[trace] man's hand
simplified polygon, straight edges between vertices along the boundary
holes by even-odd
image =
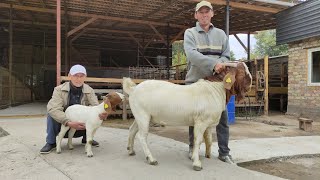
[[[70,127],[71,128],[73,128],[77,130],[85,130],[85,123],[79,122],[73,122],[69,121],[69,123],[68,121],[66,125]]]
[[[105,120],[108,116],[109,114],[106,112],[102,113],[100,113],[99,116],[100,120]]]
[[[217,63],[214,68],[214,71],[218,73],[219,73],[226,67],[221,63]]]

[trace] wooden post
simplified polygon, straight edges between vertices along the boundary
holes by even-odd
[[[268,83],[269,77],[268,72],[269,74],[268,69],[268,56],[265,56],[264,61],[264,67],[265,83],[265,91],[264,98],[265,102],[264,107],[264,114],[267,115],[268,115],[269,104],[268,93],[269,87]]]
[[[65,31],[65,38],[64,47],[65,45],[64,49],[66,50],[64,50],[65,66],[65,71],[64,75],[67,76],[68,74],[70,63],[69,65],[69,60],[68,56],[69,52],[67,51],[69,51],[68,44],[69,46],[68,37],[69,26],[68,17],[68,8],[66,0],[64,0],[64,8],[65,12],[64,15]]]
[[[12,4],[10,4],[10,8],[9,13],[10,17],[9,30],[9,106],[11,106],[13,102],[12,101],[13,95],[13,91],[15,91],[12,86],[12,69],[13,53],[13,29],[12,12]]]
[[[61,81],[61,0],[57,0],[56,15],[56,51],[57,49],[56,54],[57,52],[56,57],[56,82],[57,80],[56,84],[57,86],[60,85]]]
[[[255,94],[256,102],[258,99],[258,85],[259,87],[258,80],[258,70],[257,59],[254,59],[254,63],[255,75]]]

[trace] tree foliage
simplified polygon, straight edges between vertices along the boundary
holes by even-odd
[[[183,46],[183,41],[177,41],[172,44],[172,64],[173,66],[177,65],[181,65],[183,66],[180,66],[181,69],[185,69],[186,65],[183,65],[181,64],[185,64],[187,63],[186,58],[186,57]]]
[[[254,36],[257,41],[253,51],[253,57],[262,58],[267,55],[270,57],[274,56],[285,55],[287,54],[288,50],[288,46],[286,45],[276,45],[276,31],[274,30],[267,30],[265,31],[261,31],[254,35]]]

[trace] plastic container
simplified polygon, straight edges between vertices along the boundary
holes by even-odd
[[[235,122],[235,97],[234,95],[232,96],[231,97],[227,105],[228,119],[228,124],[234,124]]]

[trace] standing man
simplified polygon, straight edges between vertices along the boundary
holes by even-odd
[[[82,143],[85,144],[86,142],[86,136],[85,123],[77,122],[71,122],[66,116],[64,111],[70,106],[76,104],[80,104],[90,106],[94,106],[99,104],[96,96],[93,89],[88,85],[84,83],[87,74],[85,68],[81,65],[75,65],[71,67],[69,73],[70,81],[55,87],[52,97],[49,101],[47,105],[47,110],[48,114],[47,119],[47,132],[46,143],[44,147],[40,151],[41,154],[49,153],[56,148],[56,137],[60,131],[61,125],[68,126],[77,130],[74,137],[82,137]],[[103,119],[108,115],[102,112],[99,117]],[[92,146],[99,146],[99,142],[93,141]]]
[[[184,49],[187,57],[188,65],[188,71],[185,80],[186,84],[191,84],[204,77],[212,75],[213,72],[220,73],[224,68],[222,63],[230,60],[230,51],[228,39],[224,31],[213,26],[211,19],[214,14],[211,3],[206,1],[201,1],[196,6],[194,18],[197,19],[196,27],[187,29],[184,34]],[[234,164],[231,155],[228,154],[230,150],[228,146],[229,134],[229,128],[227,123],[228,117],[227,113],[225,110],[221,116],[219,123],[216,128],[219,150],[219,159],[224,162]],[[189,158],[191,158],[194,144],[194,126],[189,126]]]

